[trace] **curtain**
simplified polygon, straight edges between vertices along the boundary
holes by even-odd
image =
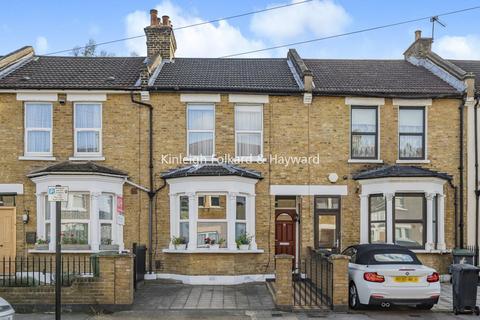
[[[39,152],[46,153],[50,152],[50,138],[51,132],[49,131],[28,131],[27,134],[27,152]]]
[[[237,133],[237,152],[238,156],[261,156],[261,133]]]
[[[424,118],[423,113],[425,111],[418,109],[400,109],[399,122],[399,131],[402,133],[423,133]]]
[[[376,109],[358,109],[352,108],[352,132],[360,132],[367,133],[365,132],[371,133],[376,132]]]
[[[401,158],[419,158],[423,156],[423,137],[416,135],[408,136],[410,135],[400,135],[400,146],[399,150]]]
[[[258,111],[238,111],[237,110],[235,119],[236,123],[236,130],[251,131],[261,131],[262,129],[262,113]]]
[[[101,128],[101,106],[98,104],[75,104],[75,127],[78,128],[97,128],[97,129]]]
[[[213,132],[189,132],[189,155],[194,156],[213,156]]]
[[[214,113],[213,108],[203,108],[205,109],[195,108],[191,107],[188,111],[188,130],[214,130]]]

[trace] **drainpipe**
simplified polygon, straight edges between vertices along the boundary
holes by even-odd
[[[459,203],[460,207],[459,212],[460,215],[458,229],[459,227],[459,244],[460,248],[464,248],[464,200],[463,202],[464,193],[464,137],[463,139],[464,133],[464,116],[465,96],[459,108],[460,118],[460,127],[459,131],[460,135],[459,139],[460,147],[459,173],[460,178],[459,183]]]
[[[148,207],[148,258],[148,272],[152,275],[153,266],[152,262],[153,258],[153,210],[154,199],[157,192],[161,190],[160,188],[154,192],[154,176],[153,153],[153,107],[151,104],[140,101],[134,99],[134,93],[132,90],[131,95],[131,102],[148,108],[149,112],[149,186],[147,194],[149,198]]]
[[[479,167],[478,158],[478,107],[480,98],[476,94],[476,102],[474,108],[474,140],[475,172],[475,265],[478,265],[479,259],[478,255],[479,255],[478,241],[479,231],[479,197],[480,193],[479,188],[479,176],[478,165]]]

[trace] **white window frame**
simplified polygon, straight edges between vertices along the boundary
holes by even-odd
[[[36,102],[30,101],[32,102],[25,102],[24,105],[24,157],[51,157],[53,153],[53,104],[48,102]],[[27,128],[27,110],[29,105],[46,105],[50,106],[51,120],[50,118],[51,124],[50,128]],[[49,152],[28,152],[28,131],[44,131],[50,133],[50,141]]]
[[[211,192],[213,193],[205,192],[198,192],[195,198],[198,204],[199,197],[214,196],[219,197],[224,196],[226,200],[225,203],[225,219],[200,219],[198,209],[198,205],[196,212],[192,213],[196,215],[196,222],[195,229],[196,239],[198,239],[198,223],[227,223],[227,239],[229,239],[230,235],[228,231],[230,226],[228,226],[230,222],[228,218],[228,194],[224,192]],[[212,209],[210,208],[217,209],[222,207],[220,206],[214,206],[210,205],[210,206],[201,207],[203,208]],[[197,248],[206,247],[202,246],[197,242]]]
[[[92,218],[93,213],[92,206],[92,199],[91,194],[87,191],[74,191],[68,193],[72,193],[85,195],[88,199],[88,203],[89,205],[88,209],[89,213],[89,218],[87,219],[61,219],[61,225],[70,223],[73,224],[87,224],[88,232],[87,244],[90,246],[92,245],[92,235],[91,237],[92,231]],[[72,206],[71,210],[76,210],[76,208]]]
[[[111,241],[110,245],[116,244],[115,243],[115,227],[114,229],[115,218],[116,198],[114,194],[109,192],[103,192],[99,195],[102,196],[107,196],[112,197],[112,218],[109,220],[100,218],[100,207],[98,211],[99,219],[99,227],[98,225],[99,238],[100,246],[102,246],[101,240],[101,225],[104,224],[110,224],[111,226]]]
[[[89,158],[92,157],[102,157],[103,147],[103,142],[102,144],[103,136],[103,104],[100,102],[81,102],[79,101],[74,103],[74,108],[73,106],[74,112],[73,124],[74,130],[74,157],[82,158],[83,157]],[[77,104],[84,105],[98,105],[100,108],[100,128],[77,128],[76,126]],[[99,152],[77,152],[77,133],[81,131],[86,131],[90,132],[94,131],[99,132]]]
[[[235,117],[234,121],[235,127],[235,158],[242,160],[263,160],[264,154],[264,125],[263,104],[236,104],[235,107]],[[238,133],[243,133],[260,134],[260,155],[244,156],[238,154]],[[261,116],[261,130],[241,130],[237,128],[237,113],[241,111],[259,112]]]
[[[186,136],[187,143],[186,147],[187,151],[187,157],[193,159],[205,157],[207,159],[211,159],[215,158],[216,150],[215,146],[216,142],[215,136],[216,122],[216,107],[214,103],[188,103],[187,106],[186,120],[187,138]],[[206,155],[202,156],[198,155],[191,155],[189,145],[190,147],[190,136],[189,138],[190,133],[213,133],[213,140],[212,155]],[[202,110],[206,110],[210,108],[213,112],[213,130],[190,130],[189,125],[189,112],[191,109]]]

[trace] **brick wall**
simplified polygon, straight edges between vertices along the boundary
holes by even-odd
[[[73,305],[131,305],[133,301],[134,290],[133,285],[133,255],[99,255],[99,263],[100,271],[98,277],[88,278],[78,278],[68,287],[62,287],[62,304]],[[50,305],[55,304],[55,286],[38,286],[36,287],[0,287],[0,296],[14,305]]]

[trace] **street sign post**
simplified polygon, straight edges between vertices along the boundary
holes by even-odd
[[[61,320],[61,287],[62,277],[61,270],[62,266],[61,255],[61,202],[68,202],[68,187],[57,185],[55,186],[48,186],[48,202],[56,202],[56,211],[55,215],[56,219],[55,224],[56,228],[55,229],[56,255],[55,280],[55,320]]]

